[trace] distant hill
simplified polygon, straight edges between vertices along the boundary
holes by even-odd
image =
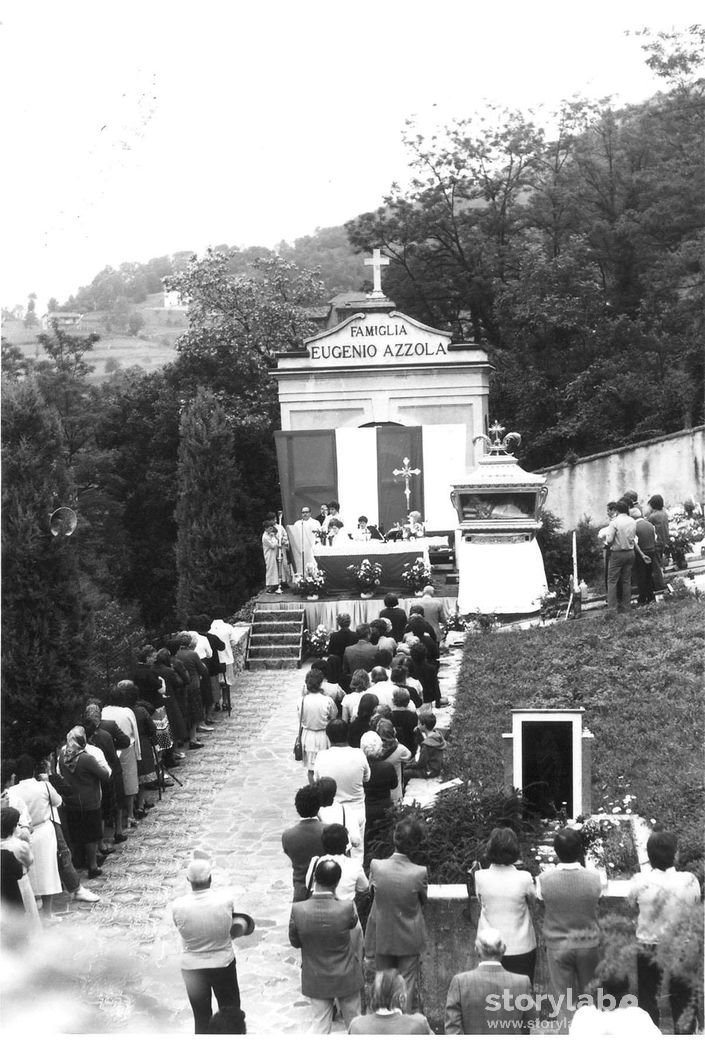
[[[126,262],[117,267],[107,266],[87,285],[83,286],[62,305],[50,301],[50,306],[59,316],[59,324],[73,334],[99,333],[101,340],[86,358],[96,369],[92,377],[96,382],[115,369],[139,366],[153,371],[174,359],[176,340],[187,327],[185,308],[164,308],[163,279],[185,269],[194,254],[190,250],[153,258],[146,263]],[[343,226],[316,230],[315,234],[297,239],[291,244],[281,241],[274,250],[255,246],[241,248],[222,244],[214,246],[215,250],[233,253],[232,274],[245,273],[255,259],[275,252],[301,267],[319,271],[327,300],[344,291],[362,289],[369,272],[362,263],[362,256],[351,249]],[[3,336],[29,357],[42,354],[36,336],[50,326],[51,312],[39,324],[27,328],[22,320],[3,317]],[[81,316],[77,323],[66,324],[64,313]]]

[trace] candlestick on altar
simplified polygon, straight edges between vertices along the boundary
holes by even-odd
[[[278,586],[275,593],[281,594],[283,593],[282,584],[283,550],[282,541],[282,511],[279,511],[277,525],[278,526],[277,539],[278,544],[277,549],[277,554],[276,558],[278,570]]]

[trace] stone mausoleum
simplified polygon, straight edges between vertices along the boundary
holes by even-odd
[[[488,395],[491,366],[485,349],[473,342],[453,343],[450,333],[429,327],[396,310],[381,289],[381,268],[388,262],[377,252],[365,262],[374,265],[374,290],[345,305],[345,318],[305,342],[303,348],[277,353],[277,368],[272,372],[278,384],[282,429],[275,434],[285,524],[294,523],[304,502],[316,512],[320,504],[337,497],[346,525],[354,525],[361,514],[385,533],[414,509],[421,512],[428,534],[453,533],[458,523],[450,496],[455,482],[464,478],[475,466],[473,438],[488,429]]]

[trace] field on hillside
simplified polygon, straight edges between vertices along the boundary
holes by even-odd
[[[148,302],[143,305],[134,306],[146,323],[137,337],[108,331],[103,312],[85,313],[79,326],[65,328],[68,333],[74,335],[86,335],[92,332],[100,334],[102,338],[86,356],[86,361],[96,369],[90,377],[95,383],[104,380],[106,373],[106,365],[123,369],[138,366],[147,371],[155,370],[172,361],[176,357],[175,344],[177,339],[186,328],[186,315],[182,310],[164,310]],[[24,355],[31,359],[44,353],[36,339],[42,331],[41,327],[26,328],[23,322],[4,322],[2,329],[3,337],[12,344],[19,346]],[[161,300],[160,295],[155,295],[157,300]]]
[[[593,811],[611,810],[629,796],[631,810],[677,831],[686,860],[702,858],[705,808],[703,773],[704,716],[703,683],[705,632],[702,603],[694,600],[668,601],[633,612],[627,619],[608,620],[603,614],[590,619],[559,623],[523,632],[492,633],[468,636],[457,688],[456,705],[443,777],[459,776],[492,788],[503,784],[502,733],[510,732],[512,707],[584,707],[584,726],[593,733]]]

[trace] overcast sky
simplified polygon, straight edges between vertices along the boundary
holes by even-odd
[[[104,267],[218,243],[271,246],[347,220],[378,205],[394,179],[404,183],[406,159],[400,136],[405,119],[415,114],[426,125],[470,114],[486,100],[514,108],[549,107],[576,94],[631,103],[652,95],[660,85],[644,64],[639,39],[623,35],[626,29],[683,27],[699,20],[703,4],[684,0],[616,0],[479,3],[466,0],[362,0],[347,4],[321,0],[197,0],[124,0],[120,3],[10,0],[4,4],[2,74],[4,103],[3,240],[0,304],[14,306],[36,290],[41,308],[51,295],[63,300]]]

